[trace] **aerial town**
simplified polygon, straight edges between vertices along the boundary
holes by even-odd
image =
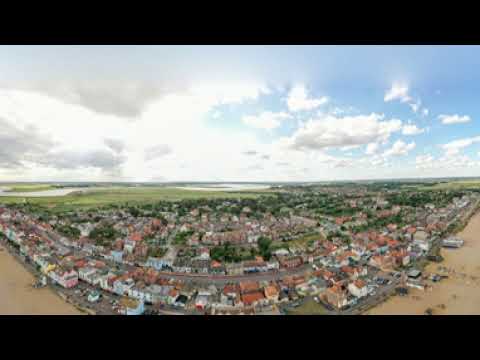
[[[390,296],[406,294],[410,288],[422,289],[428,286],[428,280],[439,281],[439,274],[431,274],[428,279],[422,272],[426,262],[441,261],[440,247],[462,247],[462,241],[454,236],[455,232],[468,221],[480,204],[480,193],[473,190],[418,190],[387,183],[368,184],[292,185],[273,188],[271,192],[257,198],[201,199],[187,199],[179,201],[160,201],[148,204],[113,204],[100,207],[59,212],[29,202],[0,205],[0,236],[2,244],[37,277],[36,287],[50,286],[66,301],[91,314],[161,315],[182,314],[236,315],[241,314],[288,314],[310,298],[328,314],[360,314],[380,303]]]

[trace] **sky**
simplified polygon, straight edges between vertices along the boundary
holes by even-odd
[[[412,46],[0,46],[0,181],[272,181],[316,181],[464,176],[480,176],[480,69],[480,46]]]

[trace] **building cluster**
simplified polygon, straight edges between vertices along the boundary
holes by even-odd
[[[227,314],[274,313],[284,304],[288,304],[307,296],[315,297],[333,311],[349,308],[380,292],[382,287],[397,283],[401,277],[394,278],[390,275],[403,273],[418,260],[426,256],[437,241],[453,222],[458,221],[479,204],[478,193],[470,193],[456,198],[445,207],[436,207],[433,203],[420,207],[392,206],[380,196],[373,201],[364,201],[360,198],[346,200],[347,206],[357,210],[351,215],[315,217],[307,212],[274,217],[271,213],[264,214],[260,219],[250,216],[251,209],[243,208],[240,215],[222,214],[203,208],[195,208],[180,217],[174,213],[162,213],[162,219],[131,216],[122,210],[115,210],[99,215],[97,221],[77,214],[77,222],[54,219],[44,223],[37,217],[9,207],[0,207],[0,232],[14,245],[25,260],[33,264],[54,283],[66,289],[75,288],[81,281],[97,291],[117,295],[120,299],[114,306],[117,312],[123,314],[141,314],[148,308],[173,307],[185,311]],[[258,255],[247,261],[225,263],[211,258],[211,248],[224,244],[256,246],[260,236],[267,236],[275,242],[281,241],[288,245],[274,250],[269,261]],[[96,227],[112,224],[117,236],[107,245],[100,245],[89,237]],[[389,218],[401,214],[404,224],[390,223],[363,231],[355,231],[359,226],[366,228],[373,221]],[[81,235],[76,239],[61,235],[55,229],[61,226],[69,226],[78,229]],[[307,244],[294,241],[298,236],[312,231],[319,236]],[[206,282],[196,281],[196,276],[221,277],[228,280]],[[151,249],[155,246],[163,246],[166,251],[160,256],[152,256]],[[253,274],[264,274],[268,280],[262,281],[248,277]],[[174,276],[168,276],[168,272],[186,275],[182,280]],[[228,276],[242,277],[237,281],[229,281]],[[365,215],[373,211],[374,217]]]

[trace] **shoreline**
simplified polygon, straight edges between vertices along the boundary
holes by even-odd
[[[410,288],[408,296],[402,297],[396,295],[365,313],[369,315],[423,315],[427,309],[431,309],[434,315],[467,315],[480,314],[480,210],[472,215],[464,228],[455,235],[465,240],[463,247],[456,249],[441,248],[440,253],[445,259],[440,263],[430,263],[424,268],[424,273],[439,273],[448,275],[448,278],[436,283],[424,291]]]
[[[75,305],[70,303],[61,297],[62,296],[49,286],[38,289],[32,287],[35,277],[30,270],[13,255],[5,245],[0,243],[0,314],[5,315],[84,315]]]

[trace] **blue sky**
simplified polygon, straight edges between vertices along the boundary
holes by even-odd
[[[0,180],[61,180],[210,181],[301,181],[444,176],[480,176],[480,137],[478,99],[480,92],[480,48],[476,46],[14,46],[0,46],[0,141],[5,145],[0,154]]]

